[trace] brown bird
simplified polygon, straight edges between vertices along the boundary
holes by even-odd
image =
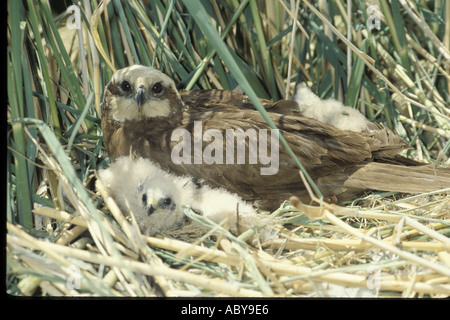
[[[283,146],[279,146],[277,132],[271,129],[246,96],[229,91],[211,90],[197,90],[178,93],[173,79],[153,68],[135,65],[116,72],[106,87],[103,102],[102,125],[105,145],[111,160],[124,156],[149,158],[164,170],[176,175],[189,175],[203,180],[212,187],[223,187],[247,200],[253,201],[262,208],[271,210],[278,207],[282,201],[294,195],[307,200],[308,195],[300,177],[298,167]],[[366,190],[374,190],[410,193],[420,193],[450,187],[450,170],[433,168],[396,155],[408,145],[399,137],[385,127],[371,123],[361,132],[341,130],[331,125],[299,114],[299,105],[294,101],[282,100],[278,102],[261,100],[269,115],[296,155],[325,197],[335,197],[340,201],[350,199]]]

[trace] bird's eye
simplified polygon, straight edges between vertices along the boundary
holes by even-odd
[[[162,93],[163,89],[163,87],[161,83],[159,82],[154,84],[151,90],[154,95],[158,95],[158,94]]]
[[[172,201],[170,198],[165,198],[163,201],[164,205],[168,206],[171,205]]]
[[[147,195],[144,193],[142,196],[142,202],[145,204],[143,205],[147,205]]]
[[[131,90],[131,86],[129,82],[125,80],[126,81],[122,81],[121,85],[120,83],[121,89],[125,92],[130,92]]]

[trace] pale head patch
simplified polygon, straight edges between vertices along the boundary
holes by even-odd
[[[142,105],[142,109],[139,113],[136,101],[133,99],[122,97],[113,96],[113,98],[109,101],[112,107],[112,111],[113,119],[117,121],[122,122],[126,120],[142,120],[148,118],[158,117],[160,116],[164,117],[169,115],[171,110],[170,105],[168,99],[158,100],[153,100],[147,101]]]
[[[169,100],[166,95],[175,92],[178,99],[177,104],[183,105],[181,98],[176,89],[174,81],[168,76],[156,69],[139,65],[135,65],[130,67],[119,70],[113,76],[109,85],[111,93],[109,100],[113,119],[120,122],[127,120],[140,120],[157,117],[167,117],[175,106]],[[138,89],[143,90],[143,100],[140,112],[138,109],[138,103],[136,99],[136,93]],[[154,91],[155,85],[159,86],[159,90],[163,89],[160,94]],[[126,82],[126,87],[122,85]]]

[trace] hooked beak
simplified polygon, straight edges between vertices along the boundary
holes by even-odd
[[[141,110],[142,105],[144,98],[144,90],[141,86],[137,91],[136,98],[135,96],[138,106],[138,112],[142,111]]]
[[[147,208],[147,212],[148,216],[150,215],[158,209],[158,205],[156,200],[155,199],[151,199]]]

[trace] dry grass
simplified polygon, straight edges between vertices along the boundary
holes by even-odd
[[[12,224],[7,224],[8,264],[11,268],[9,293],[19,289],[22,295],[79,296],[255,297],[448,297],[450,293],[450,219],[449,190],[399,199],[367,196],[362,202],[362,206],[342,206],[324,204],[320,207],[310,207],[292,200],[293,205],[286,203],[260,225],[234,236],[221,226],[211,227],[211,223],[191,212],[186,213],[194,220],[179,230],[156,237],[145,237],[124,216],[98,183],[99,194],[92,195],[93,201],[100,196],[105,200],[106,206],[95,217],[82,214],[88,211],[77,197],[67,196],[74,191],[65,180],[61,167],[46,153],[42,158],[46,168],[56,176],[67,195],[63,197],[67,208],[79,208],[76,214],[43,206],[33,209],[41,226],[39,236],[35,236]]]
[[[113,70],[136,63],[155,66],[167,73],[186,88],[235,88],[242,70],[258,96],[275,100],[292,96],[296,83],[305,82],[322,97],[332,97],[360,110],[372,121],[385,123],[411,145],[406,156],[444,166],[449,164],[449,48],[450,20],[443,12],[449,12],[450,2],[380,1],[382,28],[378,31],[366,29],[368,2],[321,2],[321,6],[313,6],[311,1],[267,1],[262,7],[258,1],[210,1],[209,18],[198,22],[186,8],[188,1],[74,1],[82,10],[82,29],[70,30],[66,27],[67,15],[58,15],[43,1],[39,7],[32,1],[8,1],[8,73],[7,232],[7,292],[12,295],[31,296],[57,296],[280,297],[448,297],[450,293],[450,189],[420,195],[370,194],[345,206],[323,204],[316,209],[292,200],[261,220],[261,224],[236,235],[230,234],[226,225],[216,225],[186,209],[186,214],[194,221],[179,230],[156,237],[144,237],[95,181],[95,171],[107,166],[99,118],[103,89]],[[221,38],[204,40],[207,27],[221,31]],[[231,52],[237,65],[233,67],[224,57]],[[201,5],[197,0],[190,6]]]

